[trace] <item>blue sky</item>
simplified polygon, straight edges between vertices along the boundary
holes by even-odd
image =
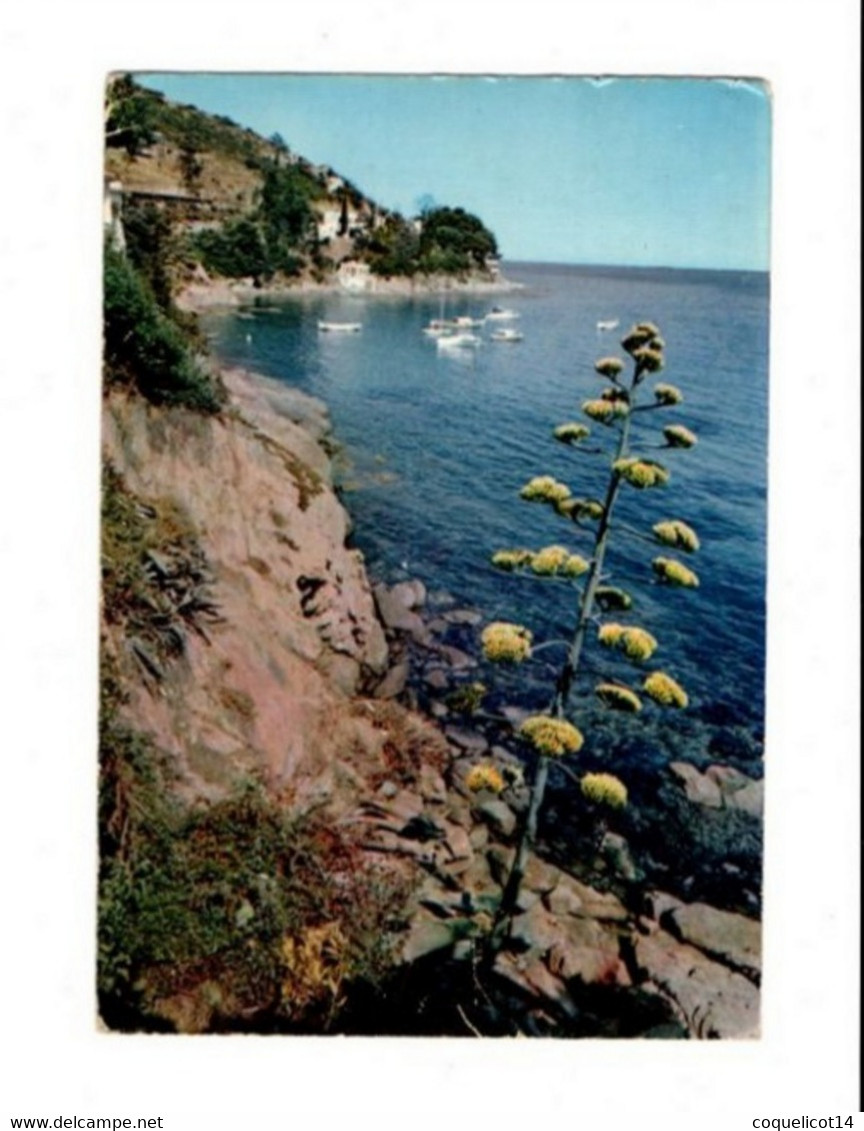
[[[770,98],[757,83],[681,78],[618,79],[324,75],[163,74],[138,74],[138,80],[170,97],[228,117],[267,136],[278,131],[293,150],[339,171],[380,204],[413,215],[424,197],[473,211],[495,232],[504,258],[557,262],[766,270],[769,262]]]

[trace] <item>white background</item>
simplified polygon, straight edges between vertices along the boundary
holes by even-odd
[[[2,377],[0,381],[0,450],[3,509],[0,527],[3,860],[0,1009],[6,1098],[0,1115],[161,1116],[168,1131],[204,1128],[420,1127],[553,1123],[555,1127],[749,1128],[756,1117],[848,1115],[858,1111],[858,689],[859,217],[858,16],[848,0],[648,0],[524,4],[451,2],[185,3],[50,4],[31,0],[0,15]],[[321,1040],[125,1037],[96,1032],[93,1003],[97,533],[101,204],[101,97],[107,70],[181,69],[622,74],[715,74],[769,79],[774,97],[773,299],[770,438],[768,779],[764,1037],[746,1043]]]

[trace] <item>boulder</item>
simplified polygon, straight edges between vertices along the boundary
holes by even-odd
[[[373,691],[374,698],[384,699],[396,697],[403,691],[406,685],[410,669],[408,661],[404,660],[392,666],[382,680]]]
[[[631,985],[631,980],[620,954],[619,939],[615,931],[592,919],[568,918],[562,924],[560,935],[550,949],[547,961],[551,972],[565,981],[576,979],[587,985]]]
[[[739,971],[758,983],[761,971],[761,924],[757,921],[736,913],[720,910],[703,903],[681,904],[670,910],[663,923],[675,936]]]
[[[502,951],[496,957],[493,969],[495,973],[508,981],[530,997],[538,997],[553,1004],[559,1008],[568,1016],[573,1017],[577,1012],[575,1005],[562,982],[551,973],[542,961],[524,956],[516,956]]]
[[[484,754],[488,749],[488,740],[478,732],[455,726],[447,726],[444,730],[444,735],[451,744],[456,746],[465,753],[476,756]]]
[[[578,917],[605,920],[612,922],[626,922],[630,917],[630,913],[613,893],[600,892],[562,872],[557,885],[546,897],[546,903],[555,914],[566,914]]]
[[[517,820],[516,816],[506,803],[498,799],[489,799],[483,801],[475,807],[475,811],[482,820],[488,824],[492,833],[506,840],[512,837],[516,829]]]
[[[759,1035],[759,991],[749,979],[708,958],[702,951],[677,941],[674,937],[661,929],[646,935],[634,935],[634,961],[647,990],[654,986],[677,1007],[691,1035],[697,1038],[753,1038]]]
[[[425,604],[427,597],[426,587],[418,578],[397,583],[389,589],[390,597],[408,609],[416,609],[421,607]]]
[[[670,769],[683,784],[686,797],[692,802],[714,808],[721,808],[723,804],[723,796],[720,788],[716,782],[699,772],[697,768],[690,763],[676,762],[670,764]]]
[[[538,955],[545,955],[554,944],[563,940],[563,931],[556,918],[549,913],[540,901],[539,898],[524,911],[513,918],[510,934],[510,939],[518,944],[521,949],[534,951]]]

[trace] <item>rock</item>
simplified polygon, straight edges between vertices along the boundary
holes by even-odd
[[[527,911],[540,902],[541,897],[538,893],[522,885],[518,893],[516,900],[516,906],[519,911]]]
[[[412,923],[411,929],[404,944],[402,953],[403,961],[407,963],[413,962],[426,955],[449,946],[454,942],[454,933],[452,929],[447,923],[437,919],[422,917],[417,916]]]
[[[385,699],[397,696],[405,689],[410,669],[409,661],[403,660],[391,667],[383,679],[374,690],[373,694],[375,698]]]
[[[479,897],[500,897],[500,886],[494,882],[487,859],[482,855],[475,853],[466,869],[461,875],[460,879],[465,889],[469,891],[474,901]]]
[[[757,818],[761,818],[764,808],[764,782],[760,780],[752,780],[749,784],[738,790],[734,794],[727,798],[726,803],[729,808],[737,809]]]
[[[453,671],[462,671],[472,669],[478,666],[477,661],[467,653],[457,648],[447,645],[439,645],[436,650],[444,659]]]
[[[538,899],[520,914],[513,918],[510,934],[510,939],[521,945],[523,949],[536,951],[538,955],[545,955],[554,944],[563,938],[562,929],[558,922],[541,903]]]
[[[426,603],[427,593],[425,585],[418,579],[414,579],[400,582],[391,587],[389,591],[390,597],[408,609],[414,609],[422,607]]]
[[[431,715],[435,718],[441,719],[445,718],[449,715],[449,711],[445,704],[438,702],[434,702],[430,704],[429,711]]]
[[[761,924],[757,921],[738,914],[720,910],[703,903],[680,904],[671,910],[663,923],[676,937],[697,947],[709,955],[736,969],[758,983],[761,971]]]
[[[487,850],[486,857],[492,876],[496,883],[503,887],[509,876],[516,855],[515,849],[495,844]]]
[[[446,612],[442,615],[441,619],[451,625],[462,625],[475,626],[481,622],[483,618],[481,614],[477,611],[463,608]]]
[[[502,950],[496,957],[493,969],[495,973],[505,979],[531,997],[538,997],[553,1003],[569,1016],[575,1016],[577,1012],[575,1005],[562,982],[551,974],[543,962],[536,959],[527,961]]]
[[[679,942],[663,930],[658,930],[646,936],[634,935],[634,959],[641,977],[658,989],[678,1007],[691,1035],[698,1038],[751,1038],[759,1036],[759,991],[747,978],[710,959],[697,948]]]
[[[542,861],[535,854],[530,853],[527,858],[523,880],[523,885],[542,895],[552,892],[558,884],[563,874],[559,869]]]
[[[645,896],[644,902],[645,906],[645,914],[651,919],[659,923],[665,914],[685,905],[683,901],[668,893],[660,891],[648,891]]]
[[[397,785],[391,781],[384,781],[379,788],[378,794],[385,799],[392,799],[399,793],[399,789]]]
[[[516,829],[517,820],[516,816],[506,803],[498,799],[489,799],[481,802],[475,809],[480,818],[488,824],[492,833],[506,840],[512,837]]]
[[[489,744],[486,738],[480,733],[451,725],[444,728],[444,735],[450,743],[458,747],[464,752],[471,755],[478,756],[486,753]]]
[[[638,878],[638,872],[627,842],[623,836],[608,831],[604,836],[600,846],[601,852],[609,864],[614,874],[623,879],[632,881]]]
[[[364,808],[375,816],[396,821],[398,823],[404,824],[413,818],[419,817],[423,810],[423,802],[421,797],[407,790],[400,790],[385,800],[371,800],[364,803]]]
[[[546,896],[544,901],[551,912],[557,916],[569,915],[574,916],[581,914],[583,906],[582,901],[571,885],[562,883]]]
[[[679,779],[682,783],[688,800],[713,808],[721,808],[723,804],[723,796],[717,783],[699,772],[697,768],[690,763],[676,762],[670,764],[670,769]]]
[[[532,713],[529,710],[510,705],[507,705],[501,708],[500,712],[515,729]]]
[[[438,821],[445,833],[445,843],[451,855],[453,860],[470,860],[473,856],[473,849],[467,831],[458,825],[443,821]]]
[[[615,895],[598,891],[562,872],[557,885],[546,898],[547,904],[554,913],[619,922],[627,921],[630,917],[629,912]]]
[[[455,892],[440,882],[437,878],[430,876],[424,882],[416,894],[416,902],[430,911],[439,918],[447,918],[465,913],[465,902],[461,892]]]
[[[424,678],[426,684],[434,690],[444,690],[448,685],[449,681],[447,673],[442,669],[434,669],[427,673]]]
[[[471,813],[469,805],[460,798],[452,795],[448,795],[448,800],[445,811],[447,818],[454,823],[470,831],[473,825]]]
[[[562,933],[549,950],[548,963],[551,972],[565,981],[578,979],[585,984],[614,985],[625,986],[631,984],[631,980],[620,954],[619,939],[615,932],[592,919],[570,919],[564,921]]]
[[[400,595],[382,585],[373,587],[373,593],[381,620],[387,628],[407,632],[418,639],[423,640],[428,637],[428,632],[420,616],[414,612],[404,602]]]
[[[447,800],[447,792],[445,783],[440,773],[433,767],[424,762],[419,769],[419,790],[422,798],[429,803],[438,804],[444,804]]]
[[[481,851],[487,847],[489,840],[489,831],[487,826],[483,824],[477,824],[470,830],[469,838],[473,848],[477,851]]]

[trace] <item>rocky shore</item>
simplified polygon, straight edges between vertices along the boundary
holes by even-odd
[[[193,638],[182,665],[157,685],[140,680],[126,710],[176,764],[182,789],[189,798],[218,799],[244,774],[257,773],[293,808],[319,807],[338,828],[351,830],[362,853],[387,862],[409,881],[414,893],[396,941],[398,964],[370,1019],[349,1011],[345,1031],[660,1037],[753,1037],[759,1027],[760,925],[756,918],[659,885],[625,832],[592,829],[592,851],[568,854],[547,834],[530,862],[511,937],[491,968],[478,975],[477,962],[512,860],[520,818],[527,805],[526,766],[511,733],[515,718],[486,718],[472,707],[480,614],[411,580],[392,586],[370,585],[361,555],[349,545],[350,521],[334,490],[327,443],[330,425],[326,405],[274,381],[234,369],[222,372],[231,403],[218,419],[158,408],[117,392],[106,399],[103,430],[105,455],[137,496],[171,500],[196,531],[208,560],[219,619],[206,639]],[[684,764],[672,767],[668,781],[696,825],[708,810],[755,823],[761,810],[761,785],[722,765],[704,771]],[[495,765],[507,785],[500,793],[470,790],[465,775],[480,760]],[[208,1009],[169,1002],[163,1012],[183,1028],[207,1029]]]
[[[194,276],[178,293],[176,303],[181,310],[199,313],[214,309],[238,307],[261,299],[276,300],[292,297],[340,295],[353,295],[400,298],[425,295],[491,295],[512,293],[522,289],[522,285],[507,279],[482,276],[463,278],[451,276],[398,277],[386,278],[369,276],[361,289],[347,287],[335,276],[325,281],[317,281],[310,277],[278,283],[255,285],[252,279],[230,280],[210,277],[200,266]]]

